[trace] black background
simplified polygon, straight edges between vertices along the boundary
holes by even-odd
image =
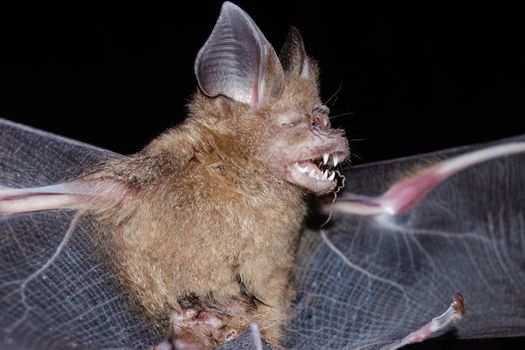
[[[351,141],[354,163],[386,159],[525,133],[522,98],[525,85],[519,72],[523,63],[523,31],[517,9],[489,8],[459,9],[442,5],[434,8],[368,8],[328,1],[316,1],[307,6],[301,2],[237,1],[251,16],[279,52],[290,24],[297,26],[302,32],[308,52],[319,61],[322,74],[322,93],[325,100],[342,85],[336,104],[331,107],[333,115],[350,112],[354,114],[333,119],[333,124],[345,126]],[[69,7],[28,9],[15,13],[3,10],[0,19],[0,116],[123,153],[133,153],[165,129],[178,123],[185,115],[185,105],[197,87],[193,72],[193,61],[198,50],[208,37],[219,13],[221,1],[201,1],[186,3],[184,8],[124,7],[118,9]]]
[[[524,63],[522,18],[518,9],[475,7],[464,9],[437,3],[432,7],[361,8],[357,3],[326,1],[309,2],[236,1],[252,16],[278,53],[290,25],[296,25],[302,33],[308,52],[320,62],[323,100],[328,99],[342,85],[335,105],[329,104],[333,114],[353,113],[333,120],[332,124],[344,126],[351,141],[354,164],[419,153],[525,133],[522,98],[525,89],[520,67]],[[0,116],[5,118],[123,153],[134,153],[159,133],[181,121],[185,115],[185,105],[197,87],[193,72],[193,61],[198,50],[208,37],[219,13],[221,1],[201,1],[186,3],[172,2],[170,8],[128,4],[120,8],[90,7],[25,8],[18,11],[7,9],[0,12]],[[478,347],[477,343],[459,343],[461,348]],[[499,348],[500,342],[490,342],[489,348]],[[518,341],[503,343],[508,347]]]

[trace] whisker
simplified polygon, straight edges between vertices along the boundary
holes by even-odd
[[[331,105],[331,107],[334,107],[337,102],[340,95],[338,94],[335,98]]]
[[[341,90],[342,86],[342,81],[341,81],[338,88],[334,93],[334,94],[331,95],[329,99],[325,102],[322,104],[326,105],[335,97],[336,97]],[[333,104],[332,103],[332,107],[335,103],[336,99]]]
[[[358,159],[359,160],[363,160],[363,157],[358,154],[354,153],[352,153],[352,157],[354,157]],[[350,158],[348,161],[351,162]]]
[[[343,116],[349,115],[353,115],[355,113],[351,112],[345,112],[347,113],[337,114],[339,115],[329,117],[330,120]]]

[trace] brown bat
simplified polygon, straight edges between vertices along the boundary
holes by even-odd
[[[3,189],[0,212],[8,213],[65,208],[79,209],[95,216],[100,224],[100,240],[112,253],[112,265],[137,305],[160,326],[169,326],[174,348],[193,349],[209,348],[235,338],[252,323],[257,324],[263,337],[276,346],[280,345],[284,328],[291,317],[292,275],[295,247],[306,211],[305,199],[309,193],[321,195],[335,190],[337,183],[335,167],[349,158],[348,143],[342,130],[330,128],[328,108],[321,103],[318,90],[318,71],[314,62],[307,57],[300,34],[292,27],[279,57],[250,17],[236,5],[225,1],[216,26],[195,60],[195,72],[200,88],[193,96],[186,121],[156,138],[140,152],[129,157],[110,160],[70,182],[33,189]]]

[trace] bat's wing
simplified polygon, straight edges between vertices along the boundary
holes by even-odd
[[[94,222],[87,217],[81,217],[68,243],[62,241],[72,221],[78,219],[73,211],[44,211],[40,212],[0,216],[0,349],[53,349],[119,347],[144,348],[159,341],[160,336],[153,327],[133,313],[116,279],[95,253],[95,244],[90,233],[95,229]],[[113,153],[16,124],[0,119],[0,184],[13,188],[43,186],[58,183],[76,176],[83,170],[105,159],[119,156]]]
[[[305,233],[299,250],[297,314],[288,338],[288,346],[300,349],[364,349],[391,348],[429,336],[429,327],[438,326],[445,318],[437,319],[428,326],[429,321],[446,311],[458,291],[464,296],[465,315],[462,320],[445,329],[458,338],[474,338],[516,336],[525,335],[525,156],[516,154],[480,163],[449,177],[417,201],[415,206],[401,214],[360,215],[334,213],[330,225],[321,231]],[[368,208],[374,208],[393,192],[390,186],[401,178],[437,161],[475,150],[480,146],[470,146],[436,153],[356,167],[346,172],[346,197]],[[461,311],[452,307],[447,316],[460,316]],[[426,180],[419,177],[408,186],[417,186]],[[525,136],[505,141],[524,141]],[[405,337],[419,329],[410,339]],[[348,195],[349,192],[365,196]],[[363,214],[368,211],[357,208]]]
[[[512,336],[525,334],[525,236],[525,184],[525,156],[516,155],[489,161],[456,174],[436,187],[414,207],[403,214],[372,216],[334,214],[331,225],[321,232],[306,232],[301,242],[298,257],[297,315],[288,335],[287,346],[298,349],[366,349],[387,346],[415,331],[446,310],[458,290],[463,294],[466,313],[462,321],[456,324],[455,335],[462,338]],[[63,242],[64,235],[78,218],[72,211],[45,211],[0,217],[0,349],[141,348],[158,343],[162,335],[130,308],[120,286],[110,271],[101,263],[90,234],[96,228],[90,218],[81,218],[68,242]],[[105,159],[119,156],[106,151],[8,122],[0,119],[0,183],[11,188],[44,186],[75,177],[84,169]],[[347,172],[347,191],[369,196],[384,193],[393,182],[417,167],[473,149],[464,148],[359,167]],[[255,343],[253,334],[248,333],[224,348],[252,348]],[[14,193],[1,188],[2,193]]]

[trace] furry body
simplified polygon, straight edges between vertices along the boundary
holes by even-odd
[[[306,211],[305,191],[272,175],[259,153],[264,152],[271,135],[275,135],[276,124],[270,120],[282,110],[307,109],[319,102],[314,84],[291,80],[281,99],[270,106],[255,113],[244,106],[222,98],[221,103],[197,93],[190,106],[190,118],[183,124],[165,133],[153,141],[138,155],[108,164],[91,178],[111,178],[128,184],[131,194],[100,213],[118,272],[136,300],[154,320],[166,320],[171,310],[181,310],[187,297],[196,296],[200,301],[227,309],[231,301],[242,294],[240,281],[260,301],[250,314],[259,325],[262,333],[268,340],[278,343],[282,333],[282,328],[290,316],[291,276],[294,259],[294,249]]]

